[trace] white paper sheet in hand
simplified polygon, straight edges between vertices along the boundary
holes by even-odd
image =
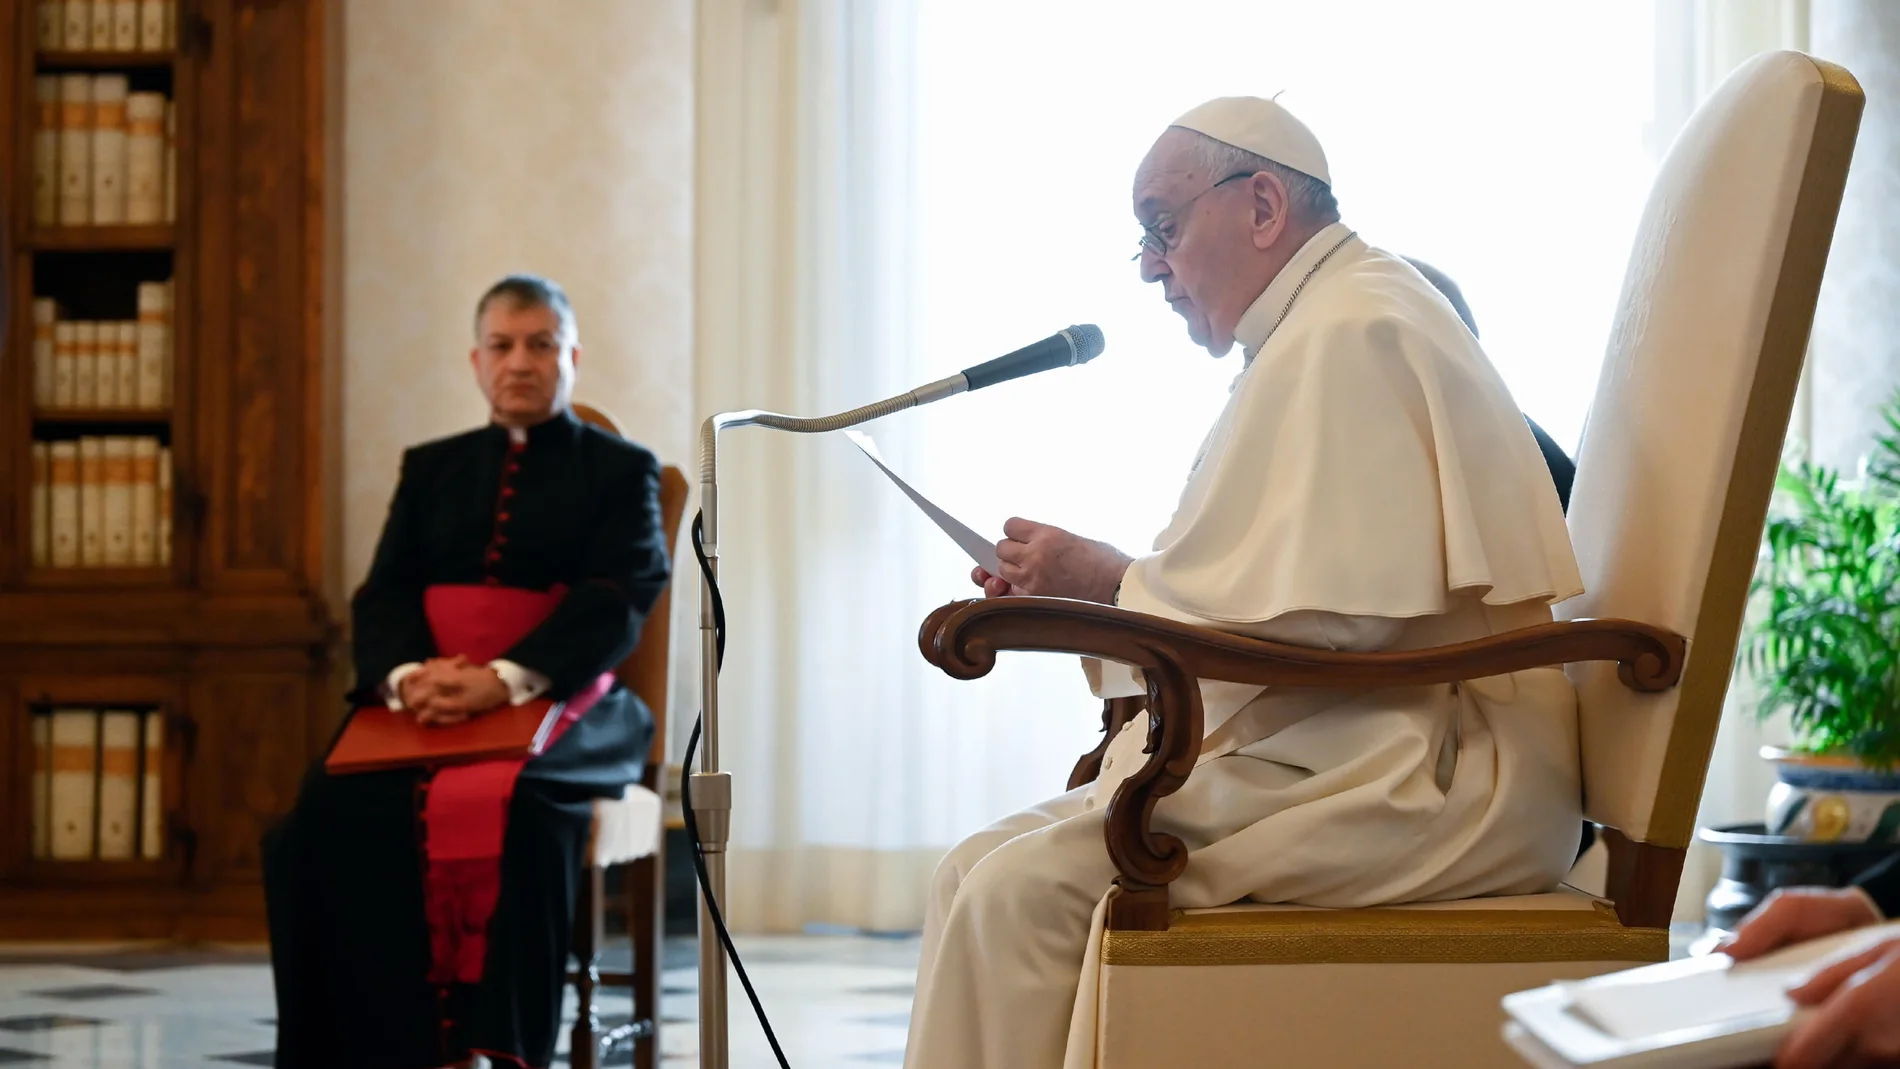
[[[892,470],[883,460],[874,442],[867,436],[855,430],[845,430],[845,434],[873,463],[977,564],[993,575],[998,573],[999,567],[993,542],[984,538],[921,495]]]

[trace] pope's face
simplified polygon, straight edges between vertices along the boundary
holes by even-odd
[[[1194,135],[1171,127],[1155,144],[1137,172],[1133,192],[1134,212],[1145,233],[1139,260],[1142,280],[1159,283],[1167,303],[1186,323],[1191,339],[1218,358],[1233,346],[1235,325],[1263,287],[1257,213],[1262,192],[1279,180],[1268,174],[1210,174],[1189,149]]]
[[[1165,301],[1185,320],[1191,340],[1218,356],[1230,349],[1239,312],[1227,316],[1225,290],[1245,236],[1238,224],[1246,215],[1245,181],[1234,181],[1215,187],[1224,176],[1206,173],[1188,150],[1192,136],[1171,128],[1157,141],[1138,171],[1133,192],[1135,216],[1146,232],[1139,261],[1143,280],[1160,283]]]
[[[549,418],[569,404],[580,348],[564,336],[558,314],[546,305],[516,305],[504,296],[491,301],[479,317],[477,344],[471,354],[471,364],[496,421],[506,425],[531,426]]]

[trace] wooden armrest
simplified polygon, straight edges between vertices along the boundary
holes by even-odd
[[[1090,602],[1051,598],[1008,597],[946,604],[928,615],[919,634],[924,658],[957,679],[979,678],[992,670],[996,653],[1008,650],[1056,652],[1098,657],[1145,668],[1162,651],[1196,678],[1268,686],[1337,687],[1383,687],[1455,682],[1580,661],[1615,660],[1624,684],[1643,693],[1669,689],[1680,680],[1686,646],[1682,637],[1644,623],[1615,619],[1592,619],[1542,624],[1470,642],[1401,652],[1356,653],[1313,649],[1246,637]]]
[[[1619,619],[1579,620],[1538,625],[1470,642],[1401,652],[1355,653],[1311,649],[1244,637],[1095,603],[1053,598],[1009,597],[947,604],[932,612],[920,628],[919,645],[925,659],[956,679],[986,676],[1000,651],[1043,651],[1092,656],[1133,665],[1145,674],[1149,723],[1146,764],[1119,785],[1106,810],[1104,832],[1108,851],[1121,875],[1110,903],[1109,927],[1118,930],[1166,930],[1168,914],[1167,886],[1187,865],[1187,848],[1178,838],[1151,829],[1154,804],[1183,785],[1198,759],[1203,733],[1199,679],[1273,686],[1369,688],[1449,683],[1580,661],[1615,660],[1625,686],[1651,693],[1677,685],[1687,648],[1683,637],[1646,624]]]

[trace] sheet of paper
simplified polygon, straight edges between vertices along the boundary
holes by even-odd
[[[855,430],[847,430],[843,433],[938,527],[946,533],[977,564],[993,575],[999,572],[994,542],[983,537],[921,495],[887,465],[869,437]]]
[[[1796,1009],[1784,993],[1838,954],[1851,954],[1882,941],[1900,937],[1900,924],[1891,923],[1832,935],[1782,949],[1754,961],[1731,965],[1724,954],[1681,960],[1571,984],[1570,991],[1573,1006],[1606,1033],[1619,1039],[1638,1040],[1678,1030],[1760,1020],[1786,1020]]]

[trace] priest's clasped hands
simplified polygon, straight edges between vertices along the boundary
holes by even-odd
[[[398,688],[403,706],[414,713],[419,723],[430,726],[447,726],[461,723],[476,715],[507,704],[510,696],[507,686],[495,670],[484,664],[476,664],[459,655],[451,658],[436,658],[425,662],[422,667],[404,677]]]
[[[1004,524],[1005,539],[996,544],[1000,575],[994,575],[979,566],[972,571],[972,581],[983,588],[986,598],[1010,595],[1068,598],[1110,604],[1132,559],[1108,543],[1087,539],[1057,527],[1013,517]]]

